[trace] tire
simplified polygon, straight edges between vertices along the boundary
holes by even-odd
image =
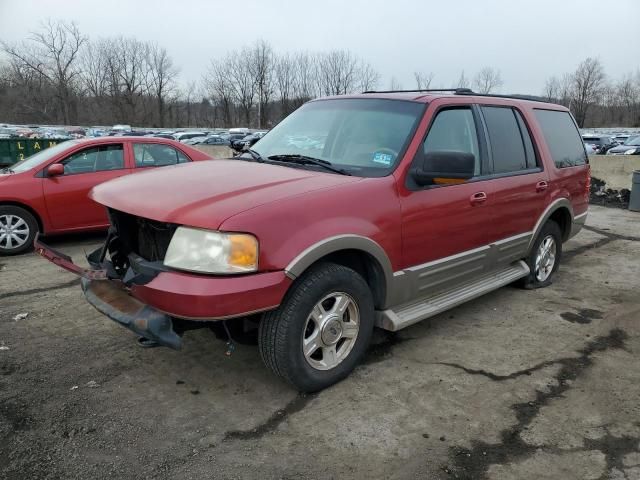
[[[550,220],[546,222],[535,241],[528,256],[525,260],[530,269],[530,274],[522,280],[520,284],[523,288],[530,289],[542,288],[552,284],[553,277],[560,264],[562,255],[562,233],[560,227],[555,221]],[[547,264],[547,268],[541,268],[550,258],[542,259],[542,264],[539,268],[536,264],[538,256],[548,244],[541,248],[542,244],[552,241],[551,251],[552,255],[552,264]],[[555,254],[552,253],[555,249]]]
[[[345,266],[331,263],[322,263],[312,267],[294,283],[279,308],[264,315],[259,326],[259,348],[262,359],[268,368],[303,392],[315,392],[334,384],[348,376],[359,363],[369,344],[374,324],[374,310],[372,294],[365,280],[355,271]],[[334,310],[343,307],[343,313]]]
[[[10,205],[0,205],[0,255],[15,255],[29,250],[33,248],[33,241],[39,229],[38,223],[32,214],[24,208]]]

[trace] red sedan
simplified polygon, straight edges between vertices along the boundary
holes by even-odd
[[[205,153],[175,141],[151,137],[107,137],[101,138],[66,141],[42,151],[0,172],[0,255],[16,254],[31,248],[36,232],[48,235],[89,230],[106,229],[109,224],[105,208],[89,198],[87,193],[95,186],[103,182],[149,168],[210,159]]]

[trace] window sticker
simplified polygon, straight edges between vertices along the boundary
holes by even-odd
[[[374,152],[372,162],[387,166],[391,166],[393,159],[393,155],[388,153],[380,152]]]

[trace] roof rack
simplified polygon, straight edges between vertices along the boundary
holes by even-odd
[[[452,92],[456,94],[471,94],[475,93],[470,89],[468,88],[450,88],[448,89],[420,89],[398,90],[388,90],[382,91],[374,90],[364,91],[363,94],[384,93],[418,93],[441,92]]]
[[[385,93],[419,93],[442,92],[451,92],[457,95],[470,95],[483,97],[504,98],[550,103],[554,103],[543,98],[532,95],[520,94],[486,94],[474,92],[472,89],[466,88],[450,88],[448,89],[424,89],[404,90],[366,91],[362,94]]]

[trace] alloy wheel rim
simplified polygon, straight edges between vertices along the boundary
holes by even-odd
[[[555,239],[550,234],[543,239],[538,248],[535,260],[535,276],[538,281],[542,282],[548,279],[552,272],[555,265],[556,251],[557,249]]]
[[[26,243],[29,237],[30,230],[28,225],[24,219],[19,216],[13,215],[0,215],[0,247],[9,250],[21,247]]]
[[[303,331],[302,348],[305,359],[312,368],[319,370],[329,370],[334,368],[347,358],[354,346],[359,332],[360,324],[359,309],[354,299],[349,295],[343,292],[333,292],[323,298],[314,306],[306,321]]]

